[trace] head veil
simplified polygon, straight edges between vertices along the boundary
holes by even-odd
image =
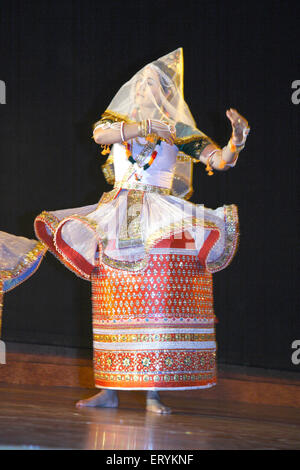
[[[176,145],[192,140],[194,136],[199,138],[206,135],[197,129],[194,119],[184,98],[183,85],[184,68],[183,61],[183,48],[178,48],[172,52],[146,65],[140,70],[127,82],[123,85],[114,97],[106,110],[102,115],[101,120],[109,119],[115,121],[136,122],[148,118],[157,119],[176,126]],[[178,197],[189,198],[193,192],[192,181],[193,158],[179,151],[173,181],[172,194]],[[113,183],[113,163],[110,156],[102,168],[108,182]],[[138,92],[148,96],[147,106],[139,102]],[[152,88],[153,79],[159,81],[159,93]],[[94,127],[100,122],[98,120]]]

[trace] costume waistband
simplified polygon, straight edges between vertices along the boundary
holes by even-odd
[[[171,193],[171,189],[153,185],[141,183],[137,181],[135,182],[115,182],[114,189],[116,188],[121,189],[133,189],[148,192],[158,193],[166,195],[170,195]]]

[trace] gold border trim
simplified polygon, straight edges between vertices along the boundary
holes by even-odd
[[[208,261],[207,266],[208,269],[212,274],[225,268],[229,265],[236,253],[239,246],[240,239],[239,224],[238,213],[238,209],[236,205],[232,204],[225,207],[225,248],[222,255],[219,259],[215,261],[210,263]]]
[[[167,237],[191,228],[199,227],[218,231],[220,236],[220,228],[212,222],[204,221],[195,217],[191,217],[181,221],[160,229],[155,232],[146,240],[144,245],[145,249],[145,257],[137,261],[132,262],[116,260],[107,256],[101,251],[100,257],[99,261],[113,268],[131,271],[142,271],[147,268],[149,261],[151,248],[158,242]],[[217,240],[213,243],[216,244]]]
[[[114,189],[118,188],[119,189],[128,189],[146,192],[163,194],[164,195],[171,195],[171,189],[153,185],[136,182],[120,182],[120,184],[117,183],[119,182],[115,182]]]
[[[25,273],[30,267],[32,265],[36,262],[38,258],[41,254],[43,255],[47,252],[47,247],[44,243],[40,242],[36,242],[36,244],[33,249],[30,250],[23,258],[20,262],[14,269],[10,270],[0,270],[0,277],[2,281],[13,279]],[[23,282],[27,279],[24,280]]]
[[[40,255],[42,255],[37,265],[30,275],[21,281],[16,285],[13,286],[5,292],[6,293],[12,290],[20,285],[30,278],[37,270],[39,267],[47,250],[47,246],[41,242],[37,242],[33,249],[29,251],[20,263],[12,270],[1,270],[0,273],[0,338],[2,335],[2,320],[3,314],[4,296],[4,290],[3,288],[5,280],[9,280],[17,277],[22,275],[27,270],[37,261]]]
[[[142,259],[132,262],[117,260],[110,257],[104,254],[104,250],[107,243],[107,237],[105,233],[100,230],[96,223],[85,217],[74,214],[62,220],[57,224],[57,219],[44,211],[38,219],[46,223],[47,218],[55,227],[54,229],[50,227],[53,232],[59,229],[57,228],[70,220],[77,220],[83,223],[94,233],[98,241],[99,249],[99,264],[103,263],[111,268],[124,270],[133,272],[146,270],[149,262],[151,248],[158,242],[167,237],[191,228],[199,227],[212,230],[218,230],[219,236],[210,249],[210,252],[219,239],[221,230],[214,222],[196,218],[197,217],[190,217],[181,221],[159,229],[150,236],[144,243],[145,255]],[[213,262],[207,262],[205,268],[208,272],[213,273],[221,270],[228,266],[233,258],[238,248],[239,242],[239,231],[238,210],[236,205],[232,204],[224,207],[225,217],[225,249],[219,259]],[[86,280],[90,280],[90,276],[88,276],[83,272],[65,256],[65,254],[58,248],[54,238],[54,243],[58,252],[69,264],[69,266],[49,248],[49,250],[69,269],[73,267],[77,271],[73,271],[76,275]],[[115,195],[117,187],[110,192]],[[100,201],[99,204],[103,203],[105,201]],[[112,198],[108,197],[109,201]],[[104,193],[109,195],[111,193]]]

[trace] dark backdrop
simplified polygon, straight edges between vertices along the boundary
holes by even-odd
[[[1,230],[34,239],[33,220],[42,210],[69,208],[95,203],[103,191],[111,190],[102,176],[100,151],[91,138],[91,126],[105,109],[120,86],[145,64],[181,46],[185,56],[185,96],[200,129],[223,146],[230,136],[231,126],[225,115],[226,108],[235,107],[251,124],[251,134],[235,169],[208,176],[202,163],[194,167],[194,194],[191,201],[214,208],[235,202],[239,209],[241,236],[239,249],[231,265],[214,276],[215,311],[219,321],[217,328],[219,361],[230,363],[298,371],[300,367],[291,363],[291,341],[300,338],[300,321],[297,309],[296,255],[298,203],[297,199],[299,114],[300,106],[292,103],[292,81],[299,79],[299,9],[296,2],[231,2],[211,0],[181,2],[181,6],[172,1],[127,1],[59,0],[19,1],[1,1],[0,40],[0,79],[6,82],[8,103],[0,106],[1,194]],[[90,283],[77,278],[48,253],[37,274],[5,297],[3,340],[81,348],[92,348]]]

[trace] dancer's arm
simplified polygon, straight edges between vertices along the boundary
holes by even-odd
[[[97,144],[104,145],[109,145],[120,142],[130,140],[136,137],[146,136],[148,131],[159,136],[162,139],[166,140],[168,143],[173,144],[175,137],[175,130],[167,124],[160,121],[151,119],[146,128],[145,134],[141,130],[142,128],[141,123],[133,123],[117,122],[101,121],[95,125],[93,135],[94,140]]]
[[[250,129],[247,120],[243,117],[234,109],[226,110],[226,116],[230,119],[232,126],[232,135],[227,145],[221,149],[216,144],[210,144],[203,149],[199,158],[209,169],[213,169],[221,171],[225,171],[236,164],[240,151],[244,148],[247,136]]]
[[[96,124],[93,134],[94,141],[98,144],[103,145],[109,145],[122,142],[120,130],[121,123],[119,122],[109,124],[103,123],[99,123],[98,126]],[[125,123],[124,126],[124,134],[125,138],[129,140],[139,136],[139,128],[138,130],[139,124],[137,123]]]

